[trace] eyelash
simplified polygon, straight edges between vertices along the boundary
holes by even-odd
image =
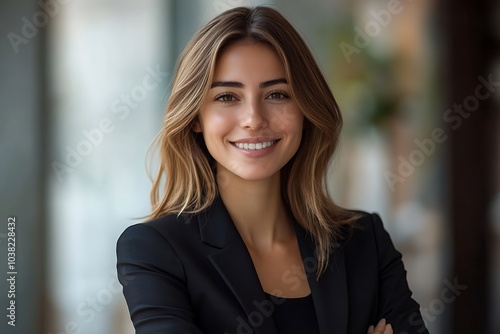
[[[217,95],[214,99],[214,101],[222,102],[223,103],[227,103],[232,102],[235,100],[224,101],[226,100],[221,100],[221,98],[229,97],[235,99],[234,95],[229,93],[224,92],[226,93],[221,93]]]
[[[271,91],[268,95],[268,97],[275,94],[279,94],[283,96],[279,98],[279,100],[286,99],[290,98],[289,97],[289,96],[286,92],[279,90],[273,90],[275,91]]]
[[[214,99],[214,101],[217,101],[223,103],[227,103],[235,101],[233,100],[223,100],[223,98],[229,98],[236,99],[234,95],[230,93],[225,92],[217,95]],[[288,99],[289,95],[283,91],[278,90],[274,90],[269,93],[266,98],[268,98],[273,95],[275,94],[279,94],[282,96],[281,97],[271,100],[281,100]]]

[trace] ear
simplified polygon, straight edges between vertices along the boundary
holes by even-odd
[[[196,133],[200,133],[202,132],[202,128],[200,122],[198,118],[196,118],[192,124],[192,131]]]

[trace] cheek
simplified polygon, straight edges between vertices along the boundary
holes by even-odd
[[[202,128],[204,136],[206,141],[212,138],[218,138],[222,137],[226,135],[233,129],[235,121],[232,116],[227,113],[219,112],[210,112],[202,115]]]
[[[271,119],[270,126],[274,131],[285,132],[289,132],[302,131],[303,117],[302,113],[295,107],[288,107],[284,106],[276,111]]]
[[[212,117],[211,118],[211,125],[215,127],[226,128],[228,128],[234,126],[234,122],[235,122],[234,118],[230,113],[226,112],[222,112],[218,113],[214,113]]]

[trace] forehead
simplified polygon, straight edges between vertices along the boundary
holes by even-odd
[[[267,44],[249,40],[240,40],[231,44],[220,53],[216,61],[214,76],[214,80],[232,79],[228,77],[243,77],[249,80],[255,77],[260,77],[264,76],[273,77],[279,76],[286,77],[286,70],[281,60],[274,49]]]

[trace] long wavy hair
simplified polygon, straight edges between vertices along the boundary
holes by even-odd
[[[231,9],[217,16],[197,32],[181,54],[175,73],[161,131],[155,140],[159,150],[160,165],[151,190],[152,211],[147,220],[170,214],[197,213],[208,208],[217,196],[218,191],[216,179],[215,162],[208,152],[201,136],[197,136],[192,128],[211,84],[217,59],[223,50],[233,42],[244,39],[266,44],[274,50],[284,65],[291,88],[291,95],[304,116],[304,126],[301,144],[295,155],[281,170],[281,191],[284,202],[297,221],[313,238],[316,244],[316,253],[318,265],[317,278],[327,269],[331,247],[343,239],[343,232],[358,218],[355,213],[337,206],[331,198],[326,184],[329,165],[337,146],[342,123],[342,119],[339,108],[323,75],[305,42],[288,21],[274,9],[263,5],[252,8],[242,7]]]

